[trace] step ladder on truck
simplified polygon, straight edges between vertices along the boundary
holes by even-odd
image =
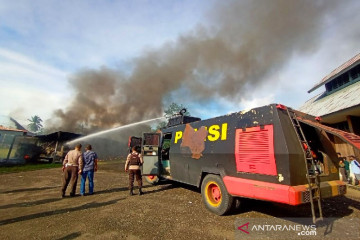
[[[314,225],[318,220],[323,220],[322,209],[320,185],[320,172],[313,156],[310,144],[308,142],[296,115],[296,113],[290,108],[285,108],[290,118],[296,132],[299,140],[304,148],[304,156],[306,169],[305,170],[308,184],[308,188],[310,200],[311,210]],[[316,213],[315,202],[317,202],[317,206],[318,214]],[[318,215],[318,219],[316,216]]]

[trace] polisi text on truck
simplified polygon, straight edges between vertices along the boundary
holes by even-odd
[[[208,135],[206,139],[210,141],[212,141],[223,140],[221,141],[227,140],[227,136],[228,124],[226,123],[222,123],[221,125],[217,125],[217,124],[209,126],[210,127],[205,127],[208,131]],[[175,134],[174,142],[176,145],[181,138],[182,140],[183,132],[184,131],[177,131]],[[196,131],[197,131],[197,129],[193,129]]]

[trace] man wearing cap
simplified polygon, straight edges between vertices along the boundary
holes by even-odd
[[[350,155],[349,157],[350,161],[350,170],[352,177],[352,184],[355,185],[356,185],[357,180],[359,180],[360,178],[360,165],[358,161],[357,160],[354,155]]]
[[[89,143],[84,150],[86,150],[83,155],[84,163],[84,165],[82,171],[81,178],[80,193],[83,197],[85,194],[85,186],[86,180],[88,177],[89,183],[89,195],[92,195],[94,192],[94,185],[93,181],[94,177],[94,172],[98,171],[97,170],[97,165],[98,159],[97,155],[93,150],[92,152],[92,147]]]
[[[75,149],[68,152],[63,162],[63,167],[62,169],[64,173],[63,176],[63,182],[61,191],[62,197],[65,197],[65,193],[68,185],[70,184],[71,192],[70,190],[70,195],[71,197],[75,196],[76,189],[78,177],[78,174],[81,174],[82,171],[83,161],[81,149],[82,145],[78,143],[75,147]]]

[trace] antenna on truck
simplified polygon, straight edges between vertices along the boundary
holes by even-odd
[[[188,111],[186,110],[188,109],[184,108],[180,110],[178,114],[182,116]]]

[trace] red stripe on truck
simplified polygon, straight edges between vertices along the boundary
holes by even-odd
[[[262,200],[266,200],[275,202],[284,203],[291,205],[297,205],[303,203],[302,200],[301,194],[306,191],[305,185],[295,186],[290,186],[259,181],[240,178],[235,177],[225,176],[223,179],[223,181],[226,186],[227,190],[230,195],[237,196],[245,197]]]

